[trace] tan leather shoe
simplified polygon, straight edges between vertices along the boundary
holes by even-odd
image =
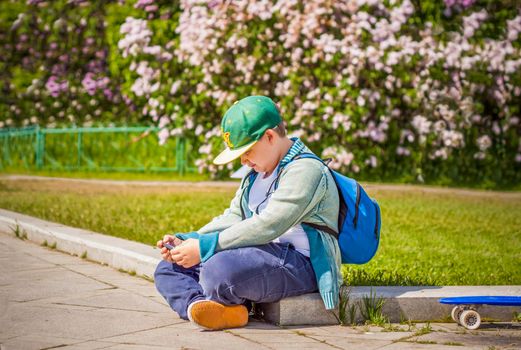
[[[217,330],[241,327],[245,326],[248,322],[248,313],[247,308],[243,305],[236,305],[228,306],[209,300],[198,300],[189,305],[187,312],[190,321],[199,327],[208,330]]]

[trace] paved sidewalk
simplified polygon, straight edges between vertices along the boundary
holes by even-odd
[[[318,327],[280,327],[251,320],[249,327],[219,332],[202,332],[176,316],[157,293],[152,282],[94,263],[0,233],[0,349],[156,349],[360,349],[521,349],[521,324],[502,324],[486,325],[478,331],[466,331],[454,324],[413,325],[394,325],[395,331],[385,332],[383,328],[363,326],[355,327],[328,326]]]

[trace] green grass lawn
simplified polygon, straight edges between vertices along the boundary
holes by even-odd
[[[382,186],[373,185],[368,187],[368,192],[380,202],[383,219],[381,246],[376,256],[369,264],[359,266],[344,266],[346,282],[351,285],[474,285],[521,284],[521,193],[448,190],[414,186]],[[130,185],[124,186],[93,185],[55,181],[0,180],[0,207],[72,226],[84,228],[153,245],[165,233],[196,230],[224,210],[235,192],[234,188],[204,188],[181,186],[147,187]]]

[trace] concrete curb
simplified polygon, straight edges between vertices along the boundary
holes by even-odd
[[[0,208],[0,232],[11,234],[19,227],[19,235],[24,235],[27,239],[40,244],[45,242],[61,251],[80,256],[86,254],[88,259],[149,278],[153,278],[154,269],[160,260],[158,249],[139,243],[46,221]],[[372,294],[385,300],[382,313],[392,322],[410,321],[446,321],[453,306],[440,304],[437,300],[442,297],[480,295],[521,295],[521,286],[420,286],[418,287],[349,287],[349,305],[356,305],[358,310],[355,316],[357,321],[362,320],[359,306],[364,298]],[[332,311],[326,311],[318,292],[284,299],[279,302],[259,305],[267,321],[281,325],[319,325],[338,324],[337,320]],[[500,307],[484,306],[479,308],[482,317],[502,321],[512,321],[514,313],[521,310],[515,307]],[[338,315],[338,309],[334,312]]]
[[[0,232],[12,234],[18,225],[21,234],[27,239],[39,244],[46,242],[48,246],[54,246],[57,250],[80,256],[86,255],[88,259],[149,278],[153,278],[155,268],[161,259],[158,250],[151,246],[86,230],[71,227],[47,221],[10,211],[0,209]]]
[[[521,286],[430,286],[408,287],[382,286],[372,287],[360,286],[346,288],[349,292],[349,299],[346,311],[355,304],[355,321],[359,323],[365,321],[360,311],[361,304],[372,295],[376,298],[382,298],[385,302],[382,309],[382,314],[386,316],[390,322],[404,322],[408,321],[421,322],[452,322],[450,315],[453,305],[440,304],[438,300],[444,297],[462,296],[491,295],[521,296]],[[332,311],[326,311],[319,293],[312,293],[295,297],[285,298],[276,303],[260,304],[266,320],[281,325],[292,325],[309,324],[316,325],[339,324],[334,314],[338,315],[338,310]],[[509,322],[513,320],[515,312],[521,312],[521,307],[501,307],[484,305],[477,308],[482,318],[488,320]],[[344,322],[351,323],[349,314]]]

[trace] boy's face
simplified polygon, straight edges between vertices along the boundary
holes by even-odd
[[[257,172],[270,172],[274,170],[277,165],[279,160],[278,157],[276,143],[279,138],[275,131],[268,129],[262,137],[253,147],[243,154],[240,157],[242,165],[246,165],[252,168]]]

